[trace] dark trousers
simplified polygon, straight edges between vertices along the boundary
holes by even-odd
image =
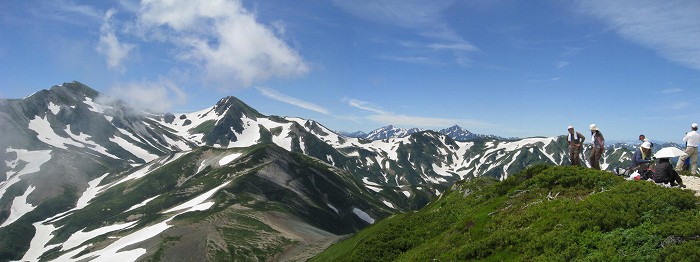
[[[573,146],[569,146],[569,156],[571,164],[571,165],[576,166],[580,166],[580,147]]]
[[[604,148],[594,148],[591,150],[591,154],[589,159],[591,166],[591,168],[599,170],[602,168],[600,168],[600,164],[599,162],[603,153]]]

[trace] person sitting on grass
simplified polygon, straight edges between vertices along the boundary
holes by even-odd
[[[633,172],[636,171],[641,174],[644,170],[648,169],[651,162],[652,162],[651,155],[651,142],[645,142],[636,150],[632,160],[632,164],[629,169]]]
[[[657,161],[653,175],[654,182],[659,183],[670,183],[671,187],[678,186],[683,188],[687,187],[683,184],[682,180],[671,164],[669,158],[657,158]]]

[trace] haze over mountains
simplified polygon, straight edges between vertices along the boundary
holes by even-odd
[[[266,116],[234,97],[224,97],[215,105],[196,112],[181,114],[156,114],[139,111],[120,101],[106,97],[77,81],[40,91],[24,99],[0,100],[0,171],[5,176],[0,183],[0,256],[4,260],[70,260],[93,259],[99,261],[168,260],[185,258],[211,260],[264,260],[303,259],[319,252],[332,242],[394,213],[418,209],[444,192],[456,181],[485,176],[502,179],[535,163],[567,165],[565,136],[510,139],[474,134],[457,126],[438,131],[386,127],[357,138],[331,131],[316,121],[291,117]],[[625,144],[608,145],[601,167],[609,169],[628,166],[633,147]]]

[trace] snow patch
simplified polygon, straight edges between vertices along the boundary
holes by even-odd
[[[327,203],[327,206],[332,209],[335,213],[339,214],[339,210],[329,203]]]
[[[79,147],[83,147],[85,146],[71,139],[65,138],[60,136],[55,133],[46,117],[40,118],[37,116],[29,122],[28,128],[34,131],[38,134],[37,137],[40,141],[52,146],[64,149],[67,149],[66,145],[71,145]]]
[[[184,203],[172,208],[165,211],[162,213],[168,213],[180,210],[193,208],[198,205],[201,204],[212,196],[222,188],[228,185],[231,182],[227,182],[202,194]]]
[[[124,212],[127,212],[138,208],[144,206],[149,202],[155,199],[161,195],[158,195],[151,198],[147,199],[140,203],[133,206]]]
[[[34,210],[37,207],[29,203],[27,203],[27,199],[28,195],[32,193],[36,188],[35,186],[29,186],[25,192],[22,196],[15,197],[13,201],[10,209],[10,213],[8,217],[0,227],[1,228],[6,226],[14,222],[20,218],[24,215]]]
[[[117,136],[113,136],[115,137],[110,137],[110,141],[116,143],[127,151],[146,162],[149,162],[153,160],[158,158],[158,156],[153,154],[142,148],[131,143],[125,139],[121,137]]]
[[[89,106],[91,111],[101,114],[105,114],[104,113],[106,109],[110,109],[113,107],[101,105],[96,103],[89,97],[85,97],[86,100],[82,102]]]
[[[370,224],[374,224],[375,221],[376,220],[371,217],[365,212],[364,211],[357,208],[353,208],[353,213],[361,219]]]
[[[102,227],[91,231],[85,232],[84,229],[80,231],[73,233],[63,244],[61,251],[69,250],[79,246],[85,242],[95,237],[108,233],[124,229],[134,225],[139,221],[133,221],[128,223],[122,224],[118,224]]]
[[[36,232],[33,238],[30,243],[30,247],[24,255],[21,261],[39,261],[39,257],[43,254],[45,250],[49,250],[61,244],[57,244],[48,246],[45,245],[53,238],[52,232],[57,229],[57,228],[50,224],[42,224],[46,221],[32,223],[36,230]]]
[[[28,163],[20,170],[18,171],[11,170],[6,173],[6,180],[1,182],[0,183],[0,197],[2,197],[8,188],[12,185],[20,181],[20,177],[26,174],[34,173],[40,171],[40,167],[51,159],[51,150],[46,150],[30,151],[23,149],[6,148],[6,153],[14,152],[17,154],[17,158],[12,161],[6,161],[7,166],[14,169],[18,164],[20,160]]]
[[[381,201],[387,206],[393,209],[394,208],[396,207],[392,204],[392,203],[385,200]]]
[[[57,115],[60,111],[61,107],[57,105],[52,103],[53,102],[49,102],[48,109],[55,115]]]
[[[260,139],[260,128],[256,121],[247,117],[244,114],[241,118],[244,128],[242,132],[238,133],[232,130],[235,135],[236,133],[237,141],[229,143],[229,148],[236,147],[249,147],[257,144]]]
[[[112,158],[115,159],[121,159],[111,154],[107,152],[107,149],[100,145],[90,140],[92,137],[86,134],[82,133],[81,133],[77,135],[73,134],[70,129],[70,125],[67,125],[66,129],[64,131],[74,140],[83,144],[85,144],[80,146],[81,147],[85,147],[83,146],[88,145],[87,147],[97,152]]]
[[[242,153],[235,153],[225,156],[219,160],[219,166],[224,166],[228,164],[242,155]]]
[[[86,190],[78,200],[75,208],[73,209],[76,210],[81,209],[87,206],[89,202],[90,201],[95,197],[97,196],[101,189],[105,187],[106,186],[98,186],[101,182],[109,173],[107,173],[100,177],[99,177],[88,183],[89,186]]]

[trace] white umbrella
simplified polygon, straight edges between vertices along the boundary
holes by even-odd
[[[656,152],[654,156],[657,158],[670,158],[682,156],[686,156],[687,154],[683,151],[675,147],[668,147],[660,149]]]

